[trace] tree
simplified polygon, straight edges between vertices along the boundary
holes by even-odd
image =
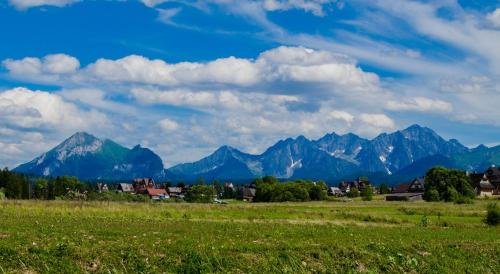
[[[427,201],[439,201],[440,199],[439,193],[436,189],[432,187],[432,188],[425,192],[423,198]]]
[[[205,185],[205,179],[203,177],[199,177],[197,181],[197,184],[200,185]]]
[[[439,200],[450,201],[456,201],[463,198],[468,198],[473,199],[475,196],[470,178],[463,171],[452,169],[448,169],[441,167],[434,167],[428,171],[425,179],[426,187],[426,192],[423,197],[427,200],[431,198],[435,199],[435,193],[429,193],[431,190],[436,191],[439,195]]]
[[[361,193],[361,196],[364,201],[371,201],[373,198],[373,190],[371,186],[369,185],[366,187],[365,187]]]
[[[358,189],[354,187],[353,187],[351,188],[350,189],[350,190],[347,195],[349,198],[353,198],[361,196],[360,195],[360,193]]]
[[[391,192],[390,189],[386,183],[382,183],[382,185],[381,183],[379,187],[380,191],[380,194],[389,194]]]
[[[209,203],[213,202],[214,197],[216,193],[215,192],[214,188],[212,186],[202,185],[195,185],[191,187],[190,187],[186,194],[185,199],[187,202],[198,203]]]
[[[257,185],[256,186],[256,194],[254,198],[255,203],[256,202],[270,202],[272,199],[273,194],[278,183],[278,180],[272,177],[268,176],[267,177],[261,178],[254,180],[253,184]]]
[[[212,184],[216,192],[217,196],[217,197],[221,197],[224,191],[224,187],[218,180],[214,180]]]
[[[45,179],[38,179],[35,181],[34,188],[34,198],[39,199],[48,199],[48,181]]]
[[[5,194],[7,198],[14,199],[18,199],[27,198],[26,191],[28,190],[27,185],[27,183],[24,177],[24,176],[10,172],[6,171],[8,172],[7,177],[6,175],[7,180],[5,183]]]
[[[225,199],[232,199],[236,197],[234,188],[226,186],[224,186],[224,188],[222,196]]]
[[[327,191],[327,187],[325,183],[323,182],[317,182],[317,183],[311,186],[309,190],[309,195],[310,199],[314,201],[318,201],[325,200],[328,194]]]

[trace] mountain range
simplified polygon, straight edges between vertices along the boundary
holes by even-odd
[[[49,176],[70,175],[85,179],[127,180],[138,177],[151,177],[158,180],[193,181],[202,178],[206,180],[230,180],[243,181],[267,175],[274,176],[283,179],[293,179],[304,178],[325,180],[329,182],[354,178],[361,175],[368,176],[375,181],[395,182],[421,176],[431,167],[437,165],[475,171],[482,171],[492,165],[500,162],[500,146],[489,148],[483,145],[470,149],[454,139],[446,140],[431,129],[416,124],[405,129],[391,133],[384,133],[371,140],[363,138],[351,133],[343,135],[330,133],[317,140],[309,140],[303,136],[281,140],[261,154],[255,155],[242,152],[235,148],[223,146],[210,155],[196,162],[180,164],[165,170],[161,159],[151,150],[137,146],[131,149],[126,148],[110,140],[101,140],[89,134],[81,132],[74,135],[53,149],[29,162],[18,167],[14,171],[31,174]]]

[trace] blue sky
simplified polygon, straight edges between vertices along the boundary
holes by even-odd
[[[333,131],[340,134],[352,132],[371,139],[382,132],[394,131],[416,123],[430,127],[446,138],[455,138],[470,146],[482,143],[492,145],[500,142],[500,3],[496,1],[473,1],[305,0],[208,0],[81,1],[69,0],[10,0],[0,2],[0,134],[0,166],[12,167],[35,157],[77,131],[84,131],[130,146],[140,143],[160,154],[166,166],[199,159],[222,145],[230,145],[250,153],[259,153],[280,139],[301,135],[314,139]]]

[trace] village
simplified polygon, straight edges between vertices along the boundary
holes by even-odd
[[[367,177],[360,177],[355,180],[349,181],[342,181],[336,186],[327,186],[327,194],[331,197],[345,197],[354,198],[359,196],[369,188],[372,193],[376,195],[385,195],[385,201],[414,201],[423,200],[426,187],[425,178],[416,178],[409,182],[390,187],[385,184],[374,186]],[[186,185],[182,183],[173,186],[169,183],[157,183],[151,178],[136,178],[132,182],[112,184],[100,183],[96,183],[96,190],[100,193],[113,191],[127,194],[148,196],[152,201],[177,200],[183,200],[190,189],[194,185]],[[472,183],[474,192],[477,197],[500,197],[500,169],[497,167],[490,167],[483,173],[466,173]],[[242,185],[237,185],[231,182],[226,182],[223,184],[217,183],[210,186],[214,189],[213,194],[213,203],[224,203],[223,199],[234,199],[252,202],[257,194],[257,185],[253,183]],[[311,182],[316,185],[319,182]]]

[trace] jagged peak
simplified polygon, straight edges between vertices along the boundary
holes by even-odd
[[[66,141],[71,140],[78,140],[99,139],[93,135],[83,131],[79,131],[74,134],[67,139],[66,140]]]
[[[88,133],[84,132],[77,132],[57,146],[56,149],[65,149],[82,146],[86,146],[94,144],[102,144],[102,141],[96,137]]]
[[[296,137],[295,140],[296,141],[309,141],[304,135],[300,135]]]

